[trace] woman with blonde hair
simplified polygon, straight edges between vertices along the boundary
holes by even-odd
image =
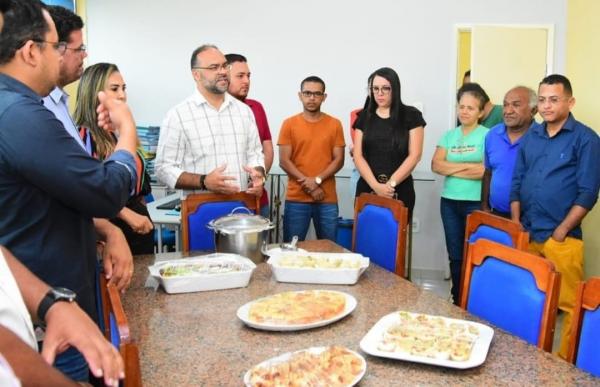
[[[74,115],[75,124],[80,127],[80,132],[85,144],[88,135],[92,146],[92,156],[102,160],[108,158],[114,151],[117,140],[117,133],[105,130],[97,125],[97,114],[96,109],[99,103],[97,98],[98,92],[104,91],[108,97],[126,102],[126,85],[117,66],[109,63],[98,63],[89,67],[84,71],[80,80],[77,96],[77,103]],[[141,171],[135,195],[131,198],[126,205],[111,222],[118,226],[123,231],[133,255],[144,254],[150,254],[154,252],[153,224],[151,220],[143,197],[151,192],[150,180],[145,168],[145,160],[142,152],[138,149],[136,163],[139,171]]]

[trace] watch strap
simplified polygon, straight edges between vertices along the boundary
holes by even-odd
[[[45,322],[45,318],[47,313],[50,308],[56,301],[56,299],[54,293],[52,289],[49,289],[49,290],[42,299],[38,306],[37,312],[37,316],[40,322]]]

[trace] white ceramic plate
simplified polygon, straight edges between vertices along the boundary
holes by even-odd
[[[282,355],[272,358],[262,362],[254,367],[268,367],[280,363],[287,361],[294,355],[303,352],[310,352],[314,354],[319,354],[327,349],[327,347],[313,347],[299,351],[286,353]],[[353,386],[359,382],[362,379],[366,372],[367,365],[366,361],[363,356],[352,350],[344,348],[361,360],[363,364],[362,371],[348,386]],[[248,370],[245,374],[243,380],[246,387],[253,387],[250,383],[250,376],[251,370]]]
[[[378,345],[381,341],[383,337],[383,333],[392,325],[400,321],[398,312],[394,312],[383,317],[373,326],[360,342],[360,348],[365,352],[371,355],[375,356],[415,362],[460,369],[472,368],[480,365],[485,361],[494,332],[492,328],[480,323],[470,321],[441,317],[448,322],[454,322],[465,323],[476,327],[479,331],[479,335],[475,342],[469,359],[465,361],[459,361],[440,359],[414,355],[400,352],[392,352],[382,351],[378,349]]]
[[[249,311],[252,304],[257,301],[264,299],[265,297],[249,302],[240,307],[237,312],[237,317],[249,326],[258,329],[272,331],[292,331],[309,329],[324,326],[340,320],[350,314],[357,307],[357,301],[353,296],[343,292],[328,290],[325,291],[341,294],[345,296],[345,309],[338,315],[329,319],[306,324],[302,324],[284,325],[268,323],[258,323],[250,320],[249,315]],[[298,291],[302,293],[306,291]]]
[[[215,253],[207,255],[174,260],[167,260],[158,262],[153,265],[148,267],[149,272],[162,285],[166,292],[170,294],[203,291],[218,290],[243,287],[247,287],[256,265],[250,259],[236,254],[220,253]],[[160,274],[160,270],[167,266],[175,266],[191,264],[204,264],[233,264],[241,266],[241,270],[232,272],[218,273],[195,273],[183,276],[164,277]]]
[[[267,262],[271,267],[275,279],[280,282],[319,284],[353,285],[357,283],[359,278],[369,266],[369,259],[359,254],[353,253],[332,253],[310,252],[282,252],[273,254]],[[303,257],[306,256],[320,257],[326,259],[352,261],[356,262],[360,266],[353,268],[322,268],[300,267],[289,267],[280,265],[281,260],[286,258]]]

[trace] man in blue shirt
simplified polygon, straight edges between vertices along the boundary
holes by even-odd
[[[562,276],[558,308],[565,312],[561,336],[559,356],[566,357],[577,283],[583,279],[583,247],[581,223],[586,214],[592,209],[597,200],[600,184],[600,174],[597,169],[600,164],[600,139],[594,131],[575,119],[570,112],[575,103],[570,82],[567,78],[561,75],[550,75],[543,79],[538,90],[538,110],[545,121],[542,125],[531,130],[522,140],[514,172],[511,193],[511,214],[513,220],[520,221],[531,235],[530,250],[551,260]]]
[[[484,159],[485,169],[482,187],[482,210],[510,219],[510,204],[509,200],[513,171],[522,136],[533,126],[537,125],[534,119],[537,109],[537,97],[535,92],[528,87],[517,86],[507,92],[504,98],[503,107],[503,123],[494,126],[488,133],[485,140],[485,155]]]
[[[42,97],[48,94],[57,84],[61,57],[67,47],[60,42],[52,19],[38,0],[21,0],[12,3],[11,10],[4,15],[4,26],[0,35],[0,207],[4,209],[0,222],[0,243],[6,246],[33,272],[51,286],[65,287],[77,293],[77,302],[87,314],[96,320],[95,289],[96,239],[92,217],[112,217],[122,208],[137,182],[134,158],[137,140],[135,124],[127,105],[106,98],[103,92],[99,97],[100,125],[120,130],[120,137],[113,156],[103,163],[87,155],[80,145],[66,132],[62,124],[42,105]],[[113,275],[116,282],[132,274],[132,262],[121,265],[108,262],[114,267]],[[71,375],[80,380],[85,370],[79,367]]]

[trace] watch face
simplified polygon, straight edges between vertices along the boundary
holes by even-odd
[[[55,296],[55,299],[62,299],[71,301],[75,300],[76,296],[76,293],[69,289],[62,287],[54,287],[52,290]]]
[[[319,185],[322,183],[322,179],[320,177],[316,177],[315,180],[316,184]]]

